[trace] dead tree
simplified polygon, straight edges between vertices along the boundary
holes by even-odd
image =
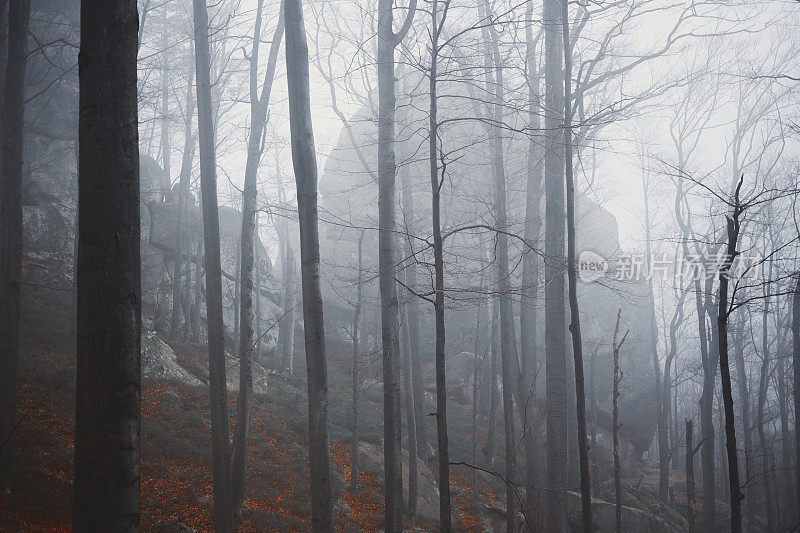
[[[80,108],[78,170],[79,206],[77,274],[77,355],[75,422],[75,480],[73,498],[73,526],[76,531],[109,531],[132,532],[139,531],[141,338],[140,200],[137,88],[137,59],[138,17],[136,1],[114,2],[84,0],[81,4],[81,40],[79,58]],[[18,22],[23,15],[16,10],[27,8],[20,2],[12,2],[12,14]]]
[[[216,155],[212,100],[208,12],[205,0],[193,0],[199,146],[205,258],[205,277],[211,418],[214,513],[214,524],[216,533],[227,533],[233,530],[232,503],[230,484],[230,464],[225,359],[225,344],[222,299],[220,240],[216,169]]]
[[[8,45],[5,60],[2,100],[2,142],[0,186],[0,270],[0,490],[10,494],[14,459],[14,438],[17,398],[17,381],[19,358],[19,333],[23,239],[22,218],[23,128],[25,89],[25,76],[28,55],[27,45],[30,10],[29,0],[11,0],[8,5]],[[134,124],[136,104],[134,99]]]
[[[333,500],[331,490],[330,456],[328,434],[328,390],[322,296],[320,286],[320,264],[317,195],[318,176],[310,107],[308,46],[303,18],[301,0],[285,0],[286,55],[292,154],[297,193],[301,251],[301,268],[309,414],[309,442],[312,530],[317,531],[333,531]]]

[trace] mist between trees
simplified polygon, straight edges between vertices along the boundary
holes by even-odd
[[[0,486],[0,529],[12,531],[404,531],[792,531],[800,525],[800,169],[799,165],[800,3],[786,1],[564,0],[220,0],[0,0]]]

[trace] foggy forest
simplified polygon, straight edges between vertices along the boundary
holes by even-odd
[[[0,532],[403,532],[800,532],[800,2],[795,0],[0,0]]]

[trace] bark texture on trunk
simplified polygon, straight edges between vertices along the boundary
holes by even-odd
[[[208,12],[206,0],[193,0],[199,147],[204,239],[206,303],[211,416],[214,523],[216,533],[226,533],[233,530],[230,472],[229,441],[225,361],[225,346],[222,295],[219,218],[217,192],[215,138],[212,101]]]
[[[543,22],[545,30],[545,144],[545,254],[548,259],[545,263],[545,311],[546,377],[547,475],[546,486],[548,490],[545,514],[545,526],[548,531],[561,531],[565,526],[563,507],[567,481],[567,391],[566,338],[564,289],[565,259],[564,151],[562,130],[564,117],[562,60],[563,54],[561,0],[543,0]]]
[[[263,1],[259,0],[257,7],[256,21],[250,58],[250,125],[242,200],[242,223],[240,237],[240,272],[239,276],[240,322],[238,345],[240,379],[231,478],[234,514],[239,517],[245,490],[247,443],[249,428],[249,407],[252,388],[252,361],[255,353],[253,296],[255,259],[254,248],[256,235],[257,181],[258,168],[263,149],[262,140],[279,51],[284,29],[283,10],[281,6],[277,26],[272,39],[264,81],[259,96],[258,89],[258,63]]]
[[[617,341],[621,316],[621,308],[617,314],[616,324],[612,342],[613,369],[612,394],[612,429],[614,472],[615,512],[615,525],[617,533],[622,533],[622,522],[621,518],[622,510],[622,493],[620,473],[621,469],[619,451],[619,397],[620,395],[619,386],[622,379],[622,373],[619,366],[619,351],[627,336],[627,332],[619,342]]]
[[[449,3],[445,7],[440,23],[437,0],[433,0],[431,12],[431,63],[429,73],[429,130],[428,135],[431,194],[433,241],[435,280],[434,284],[435,296],[434,303],[435,325],[435,365],[437,444],[439,495],[439,531],[449,532],[451,528],[449,448],[447,426],[447,395],[445,357],[445,336],[446,332],[445,316],[443,245],[441,226],[441,191],[444,181],[444,169],[439,169],[438,134],[438,115],[437,87],[439,44],[439,39]]]
[[[728,337],[728,322],[731,304],[729,300],[729,280],[732,263],[738,254],[737,247],[740,229],[740,222],[739,218],[742,212],[739,196],[742,181],[741,179],[736,190],[732,216],[727,217],[727,246],[725,258],[720,268],[719,275],[719,306],[717,320],[720,371],[724,406],[725,421],[726,446],[728,465],[728,480],[729,484],[731,513],[730,518],[730,528],[733,533],[739,533],[742,529],[741,502],[743,498],[740,487],[739,478],[738,458],[736,445],[735,420],[729,362]]]
[[[10,0],[8,7],[8,41],[2,99],[2,153],[0,157],[0,292],[0,491],[10,493],[14,460],[14,435],[16,416],[18,366],[19,362],[21,274],[23,240],[22,217],[23,129],[25,78],[27,63],[27,42],[30,11],[29,0]]]
[[[593,528],[591,502],[591,492],[586,421],[583,351],[580,317],[577,293],[577,276],[575,191],[572,154],[572,105],[571,82],[572,54],[570,39],[568,0],[562,0],[562,33],[564,44],[565,123],[564,132],[566,184],[568,256],[567,262],[570,321],[569,329],[571,333],[574,365],[577,430],[577,440],[579,459],[583,530],[587,533],[591,533]]]
[[[792,326],[793,348],[793,399],[795,416],[797,421],[797,413],[800,413],[800,272],[796,273],[797,278],[797,282],[794,290],[792,302]],[[795,494],[800,495],[800,431],[795,431]],[[799,514],[795,518],[800,520],[800,504],[796,504],[795,511]]]
[[[694,533],[697,528],[695,514],[696,507],[695,492],[694,461],[694,457],[695,451],[693,447],[693,423],[688,418],[685,422],[685,437],[686,441],[685,450],[686,455],[685,462],[687,505],[687,515],[688,529],[689,533]]]
[[[535,382],[538,369],[537,334],[539,255],[529,249],[523,256],[522,273],[522,291],[520,307],[521,395],[523,403],[520,407],[523,424],[525,459],[525,500],[522,508],[526,523],[535,529],[541,526],[540,513],[537,512],[540,486],[540,463],[539,440],[542,430],[537,413]],[[533,132],[528,139],[526,202],[524,237],[528,243],[538,246],[541,229],[541,187],[543,168],[543,153]],[[534,0],[529,0],[526,4],[526,62],[528,93],[528,121],[532,132],[539,130],[541,105],[539,73],[536,63],[536,42],[534,38],[532,25]]]
[[[79,240],[77,274],[77,354],[75,432],[75,480],[73,496],[73,526],[75,531],[138,531],[140,523],[139,499],[141,348],[140,199],[136,54],[138,35],[138,15],[136,1],[109,2],[84,0],[81,6],[81,46],[79,56],[80,97],[78,173],[79,179]]]
[[[358,405],[359,397],[359,333],[362,305],[363,251],[364,230],[362,230],[358,242],[358,270],[356,302],[354,310],[352,333],[353,337],[352,354],[353,358],[352,373],[352,406],[353,426],[350,458],[351,466],[349,482],[349,487],[352,492],[358,488],[358,475],[359,409]]]
[[[395,130],[396,103],[395,50],[410,26],[416,9],[416,2],[412,0],[406,19],[399,33],[393,31],[393,2],[389,0],[378,0],[377,61],[379,101],[378,120],[378,184],[379,238],[379,278],[381,306],[383,369],[384,409],[385,529],[390,533],[402,531],[402,511],[401,418],[401,371],[399,343],[399,309],[396,285],[395,235],[396,219],[395,213],[396,191]]]
[[[331,487],[330,456],[328,434],[328,392],[323,305],[320,283],[320,261],[317,198],[318,177],[310,105],[308,46],[300,0],[285,0],[286,56],[290,117],[292,158],[295,174],[299,217],[304,326],[309,412],[309,441],[312,530],[317,531],[333,531],[333,501]]]

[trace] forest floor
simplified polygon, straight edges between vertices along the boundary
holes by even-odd
[[[24,301],[21,357],[18,392],[20,421],[15,436],[17,462],[15,466],[15,489],[10,498],[0,499],[0,531],[70,531],[74,441],[75,351],[72,319],[56,299],[28,294]],[[142,386],[141,503],[143,531],[211,531],[211,479],[208,389],[170,380],[144,380]],[[304,380],[297,374],[290,376],[272,375],[266,394],[254,396],[250,434],[248,476],[241,531],[305,531],[309,529],[306,397]],[[339,531],[373,531],[381,529],[383,518],[380,437],[382,433],[379,389],[362,395],[361,420],[362,446],[357,491],[349,492],[347,488],[350,467],[347,420],[349,394],[334,381],[331,391],[331,450],[334,494],[338,495],[334,520]],[[496,481],[481,475],[474,505],[471,473],[457,469],[452,473],[455,524],[459,530],[482,531],[491,527],[490,522],[501,520],[494,498],[498,491]],[[197,344],[176,350],[179,364],[205,382],[206,348]],[[435,530],[435,508],[421,497],[419,517],[407,525],[416,530]],[[434,476],[425,465],[421,471],[421,483],[432,483]],[[235,413],[236,393],[231,394],[230,414]]]

